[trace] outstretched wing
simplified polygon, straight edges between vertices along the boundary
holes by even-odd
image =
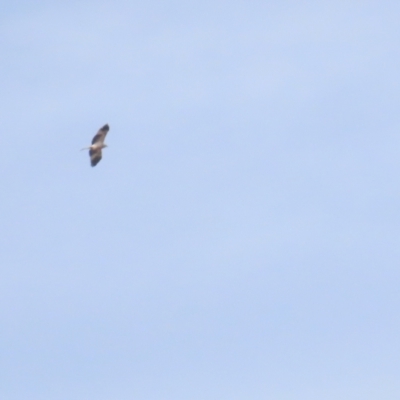
[[[102,153],[101,148],[97,148],[95,149],[90,149],[89,152],[91,162],[91,166],[93,167],[97,165],[98,163],[102,158]]]
[[[109,125],[107,124],[101,128],[93,138],[92,141],[92,145],[95,144],[99,143],[99,144],[104,142],[106,136],[109,130]]]

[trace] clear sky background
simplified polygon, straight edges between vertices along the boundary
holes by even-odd
[[[170,1],[2,1],[0,17],[0,188],[0,398],[6,400],[296,400],[377,399],[400,399],[400,209],[400,2],[396,1],[238,1],[234,0]],[[87,153],[80,151],[104,123],[111,125],[103,160],[91,169]]]

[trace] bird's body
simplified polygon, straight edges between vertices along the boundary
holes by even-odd
[[[100,128],[100,129],[94,137],[93,137],[91,146],[88,147],[81,150],[88,149],[89,149],[89,153],[92,167],[96,166],[98,163],[102,158],[102,149],[108,146],[104,143],[104,141],[106,136],[109,130],[109,125],[107,124]]]

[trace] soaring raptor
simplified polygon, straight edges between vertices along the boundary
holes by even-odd
[[[82,150],[90,149],[89,150],[89,152],[91,164],[92,167],[96,166],[98,163],[102,158],[102,149],[108,146],[104,143],[104,141],[106,136],[109,130],[110,129],[108,123],[101,128],[100,129],[94,137],[93,137],[91,146],[83,148]]]

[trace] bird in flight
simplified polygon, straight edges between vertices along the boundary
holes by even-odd
[[[108,123],[101,128],[99,130],[95,136],[93,137],[91,146],[83,148],[82,150],[86,150],[89,149],[89,153],[91,164],[92,167],[96,166],[98,163],[102,158],[102,149],[108,146],[104,143],[104,141],[106,136],[109,130],[110,129]]]

